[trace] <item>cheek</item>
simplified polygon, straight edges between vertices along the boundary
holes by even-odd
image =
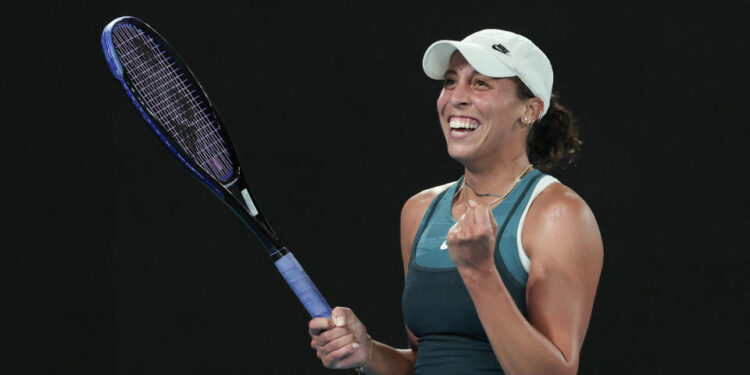
[[[496,121],[506,122],[515,115],[514,114],[517,110],[517,108],[509,103],[497,100],[498,99],[490,100],[484,100],[475,102],[478,109],[489,119],[493,119]]]
[[[448,101],[448,95],[446,95],[444,90],[443,90],[438,98],[436,103],[437,107],[438,114],[441,116],[443,115],[443,110],[445,106]]]

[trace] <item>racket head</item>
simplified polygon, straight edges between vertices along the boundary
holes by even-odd
[[[240,165],[226,128],[217,111],[202,86],[177,52],[159,33],[143,21],[131,16],[116,18],[107,25],[102,33],[101,41],[106,60],[112,73],[154,133],[171,152],[193,175],[231,208],[253,231],[269,252],[279,249],[277,237],[255,203],[251,193],[240,173]]]

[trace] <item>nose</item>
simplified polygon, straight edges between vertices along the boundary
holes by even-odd
[[[470,102],[470,98],[469,87],[466,83],[458,82],[452,91],[451,100],[451,104],[457,107],[462,106],[468,105]]]

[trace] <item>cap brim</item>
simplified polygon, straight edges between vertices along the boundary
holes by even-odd
[[[499,58],[491,54],[485,49],[474,44],[457,41],[445,40],[434,42],[426,51],[423,58],[423,69],[427,76],[436,80],[442,80],[450,65],[450,61],[451,57],[455,51],[459,51],[473,68],[481,74],[495,78],[513,77],[518,75],[514,70],[509,67]]]

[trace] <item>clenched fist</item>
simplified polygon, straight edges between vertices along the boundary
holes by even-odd
[[[498,227],[491,210],[488,206],[479,204],[469,199],[467,209],[457,222],[450,229],[446,237],[446,241],[451,258],[459,270],[464,269],[484,271],[491,267],[495,267],[494,260],[494,252]]]

